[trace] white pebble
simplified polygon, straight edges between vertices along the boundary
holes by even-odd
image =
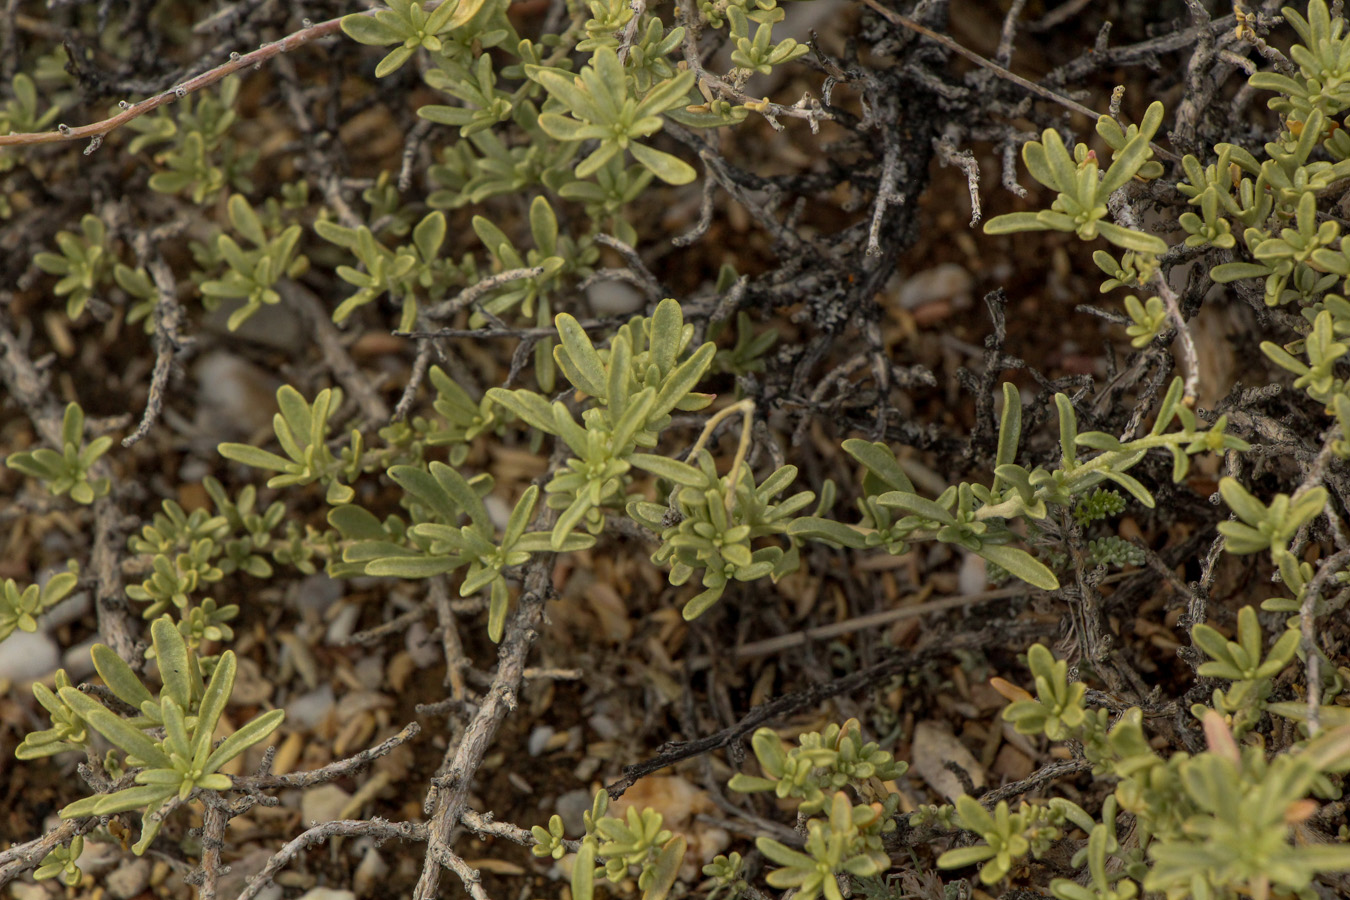
[[[417,668],[424,669],[436,664],[442,657],[442,652],[437,643],[431,639],[428,629],[423,622],[417,621],[410,626],[405,635],[405,646]]]
[[[151,873],[151,862],[146,857],[129,861],[107,876],[104,882],[107,893],[118,900],[129,900],[145,891],[149,884]]]
[[[974,286],[974,278],[966,269],[956,263],[944,263],[910,276],[900,287],[898,299],[901,306],[911,310],[937,300],[951,299],[954,310],[968,308],[971,301],[971,292]]]
[[[331,685],[326,684],[316,690],[297,696],[285,705],[287,725],[293,727],[313,728],[322,721],[335,704],[334,692]]]
[[[343,890],[325,887],[315,887],[308,891],[298,899],[301,900],[356,900],[356,894],[348,890]]]
[[[527,747],[529,754],[534,757],[542,755],[556,731],[551,726],[541,725],[532,730],[528,738]]]
[[[353,877],[353,886],[361,897],[380,896],[386,886],[383,882],[389,871],[389,866],[375,847],[371,846],[366,849]]]
[[[354,633],[356,625],[361,615],[361,608],[357,604],[339,601],[337,610],[330,620],[325,637],[326,643],[331,646],[341,646]]]
[[[91,655],[92,646],[101,641],[91,638],[64,651],[61,664],[66,670],[72,681],[77,683],[93,675],[95,671]]]
[[[633,287],[625,282],[614,280],[604,280],[596,282],[587,288],[587,297],[596,314],[600,316],[616,316],[632,314],[640,309],[644,304],[644,296]]]
[[[302,824],[306,826],[337,820],[351,799],[351,794],[336,785],[328,784],[305,790],[301,800]],[[346,892],[347,897],[355,897],[350,892]]]
[[[958,575],[959,592],[967,595],[983,592],[987,586],[986,561],[981,557],[973,553],[965,553]]]
[[[33,681],[44,677],[55,671],[60,663],[61,653],[57,642],[41,631],[32,633],[16,630],[0,644],[0,680],[8,679],[16,683]]]

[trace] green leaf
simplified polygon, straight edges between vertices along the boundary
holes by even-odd
[[[101,796],[95,810],[98,815],[104,816],[136,810],[147,809],[151,804],[158,805],[178,792],[178,784],[171,785],[141,785]],[[143,828],[142,842],[147,835],[152,839],[159,826],[155,825],[153,832],[147,823]],[[133,851],[138,853],[143,851],[145,844],[138,842],[141,851]]]
[[[1167,252],[1168,248],[1167,244],[1162,238],[1119,226],[1105,221],[1095,223],[1099,234],[1108,241],[1124,249],[1147,253],[1162,254]]]
[[[444,214],[439,211],[435,211],[422,219],[413,231],[413,240],[423,261],[431,262],[437,259],[446,234],[446,220]]]
[[[503,533],[502,546],[506,548],[511,548],[516,544],[524,533],[537,501],[539,490],[537,485],[532,484],[525,491],[513,509]]]
[[[697,177],[697,172],[692,166],[675,156],[640,143],[631,142],[628,149],[636,160],[660,179],[668,184],[679,186],[690,183]]]
[[[954,525],[957,521],[951,513],[936,503],[911,492],[899,491],[893,491],[881,495],[877,500],[881,505],[900,509],[908,513],[945,524]]]
[[[428,470],[439,486],[469,517],[472,522],[481,533],[490,534],[492,530],[491,519],[481,498],[469,483],[457,470],[438,461],[433,461],[428,465]]]
[[[488,631],[489,639],[495,643],[500,642],[504,631],[504,624],[509,605],[509,593],[504,580],[499,577],[491,583],[488,624]]]
[[[145,702],[153,702],[153,696],[126,662],[108,646],[96,643],[91,649],[91,654],[96,671],[111,691],[122,701],[137,709]]]
[[[663,847],[651,870],[651,879],[642,896],[642,900],[664,900],[675,882],[686,851],[686,843],[683,836],[677,835]]]
[[[585,331],[574,317],[564,312],[555,317],[555,325],[558,331],[560,344],[554,351],[555,359],[569,381],[585,393],[600,399],[607,398],[606,386],[607,376],[604,365]]]
[[[669,372],[674,366],[679,351],[683,329],[683,319],[682,310],[678,302],[670,298],[665,298],[658,304],[651,318],[649,344],[651,361],[661,373]]]
[[[217,448],[218,452],[225,458],[250,466],[275,471],[288,471],[294,466],[293,462],[280,456],[249,445],[234,443],[220,443]]]
[[[207,757],[218,722],[231,696],[236,676],[237,664],[234,652],[228,649],[221,656],[203,693],[199,707],[195,733],[196,743],[192,750],[194,759],[201,760]]]
[[[155,620],[151,627],[153,644],[160,676],[164,686],[164,692],[171,697],[185,710],[192,709],[193,681],[190,670],[189,651],[183,638],[170,616],[166,615]]]
[[[376,78],[381,78],[395,71],[411,58],[414,49],[404,46],[400,46],[385,56],[377,66],[374,73]]]
[[[571,881],[571,891],[573,900],[594,900],[594,884],[596,845],[592,839],[583,842],[573,862]]]
[[[261,221],[245,197],[238,194],[232,194],[227,205],[228,215],[232,226],[241,234],[257,247],[263,247],[267,242],[266,236]]]
[[[914,486],[900,465],[894,453],[886,444],[855,439],[848,439],[843,442],[843,449],[889,487],[895,490],[910,493],[914,493]]]
[[[1019,212],[996,216],[986,221],[983,227],[985,234],[996,235],[1024,232],[1049,230],[1047,225],[1033,212]]]
[[[172,763],[168,756],[160,750],[149,736],[126,720],[114,714],[95,700],[72,687],[62,687],[58,692],[61,700],[84,719],[92,727],[125,753],[138,759],[142,764],[162,768],[172,768]]]
[[[1230,477],[1223,477],[1219,483],[1219,491],[1226,504],[1245,522],[1254,525],[1264,522],[1268,514],[1266,507],[1252,495],[1236,480]]]
[[[373,16],[364,14],[352,14],[342,18],[340,25],[344,33],[358,42],[366,45],[383,46],[402,41],[407,37]]]
[[[799,518],[791,522],[787,529],[787,533],[794,537],[831,542],[852,549],[863,549],[867,546],[865,535],[855,528],[843,523],[831,520],[812,516]]]
[[[486,0],[447,0],[444,6],[450,6],[454,9],[454,13],[445,23],[443,28],[437,29],[437,33],[447,30],[453,30],[460,27],[468,22],[484,7]]]
[[[993,848],[987,845],[979,845],[971,847],[959,848],[944,852],[937,860],[937,864],[941,869],[962,868],[979,863],[994,857],[997,853]]]
[[[691,621],[699,617],[716,603],[725,591],[725,584],[706,589],[686,603],[682,609],[682,616],[684,620]]]
[[[451,571],[465,564],[465,558],[458,556],[411,556],[409,557],[388,557],[371,560],[366,565],[366,574],[379,577],[394,577],[408,579],[428,578]]]
[[[1253,263],[1237,262],[1215,265],[1210,271],[1211,278],[1218,283],[1228,283],[1241,279],[1258,277],[1263,278],[1269,275],[1272,271],[1270,267]]]
[[[1015,577],[1043,590],[1058,590],[1060,584],[1052,571],[1025,551],[1012,547],[1001,545],[985,545],[973,552],[985,559],[1001,566]]]
[[[649,454],[635,453],[628,457],[628,461],[634,466],[666,480],[682,486],[703,489],[709,487],[707,477],[699,468],[662,456]]]
[[[558,434],[552,408],[547,399],[532,391],[524,390],[508,390],[501,388],[492,388],[487,391],[488,398],[493,402],[503,407],[530,426],[540,431],[550,434]],[[559,349],[555,347],[555,359]]]
[[[710,365],[716,353],[716,346],[708,341],[702,345],[688,358],[673,370],[663,382],[653,405],[653,414],[659,416],[665,415],[687,397],[701,379]]]
[[[224,764],[242,753],[250,747],[266,739],[281,723],[285,717],[285,710],[275,709],[255,718],[225,738],[207,759],[203,767],[204,772],[215,772]]]

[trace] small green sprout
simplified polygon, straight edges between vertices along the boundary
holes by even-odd
[[[1167,319],[1167,313],[1163,301],[1155,296],[1142,303],[1135,295],[1128,295],[1124,301],[1125,308],[1132,324],[1126,328],[1126,333],[1131,339],[1131,346],[1137,349],[1142,349],[1152,342],[1165,327]]]
[[[42,586],[28,585],[21,590],[14,579],[4,579],[0,584],[0,641],[4,640],[17,629],[31,633],[37,630],[37,617],[59,603],[69,595],[78,582],[78,575],[72,564],[71,570],[52,575]]]
[[[340,21],[343,32],[360,43],[377,46],[399,45],[382,59],[375,69],[375,76],[380,79],[398,70],[410,59],[414,51],[420,48],[435,52],[443,49],[442,37],[468,22],[483,7],[485,0],[448,0],[428,12],[421,3],[413,0],[390,0],[387,9],[378,10],[372,15],[358,13],[346,16]]]
[[[1163,105],[1155,101],[1149,107],[1136,132],[1114,153],[1112,162],[1101,178],[1095,155],[1080,143],[1071,155],[1057,131],[1045,129],[1040,142],[1029,142],[1023,146],[1023,159],[1032,177],[1058,194],[1050,210],[1006,214],[991,219],[983,226],[986,234],[1000,234],[1039,230],[1073,232],[1085,241],[1099,236],[1125,250],[1161,254],[1167,251],[1167,244],[1161,238],[1104,221],[1108,211],[1107,200],[1112,193],[1145,170],[1151,151],[1149,143],[1162,123]]]
[[[293,387],[284,384],[277,392],[277,400],[281,411],[274,416],[274,427],[278,440],[289,459],[249,445],[223,442],[218,449],[222,456],[249,466],[282,472],[268,480],[268,487],[303,485],[318,481],[327,485],[327,502],[336,505],[350,502],[355,492],[339,479],[352,479],[358,474],[361,440],[360,431],[352,431],[351,457],[354,462],[344,464],[327,446],[330,416],[341,404],[343,394],[339,388],[324,389],[318,393],[312,405]]]
[[[68,493],[78,503],[87,505],[110,492],[111,483],[108,477],[90,477],[90,471],[99,459],[112,445],[112,438],[106,435],[96,438],[87,445],[83,444],[85,420],[83,411],[77,403],[69,403],[65,410],[62,426],[62,445],[59,451],[46,448],[10,454],[4,462],[8,467],[42,481],[53,495],[58,496]]]
[[[33,258],[34,264],[49,274],[61,276],[53,290],[56,296],[67,297],[66,311],[69,318],[75,319],[82,315],[94,292],[106,283],[112,274],[114,258],[108,245],[106,224],[93,214],[85,214],[80,221],[80,235],[65,231],[57,232],[56,241],[61,253],[39,252]]]
[[[84,839],[82,835],[76,835],[67,843],[55,848],[43,858],[39,866],[33,873],[34,880],[40,881],[59,877],[67,887],[76,887],[84,875],[77,863],[84,849]]]

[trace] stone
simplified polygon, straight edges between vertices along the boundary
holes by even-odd
[[[328,784],[304,790],[301,801],[302,822],[306,827],[339,819],[341,811],[347,806],[351,799],[351,794],[336,785]]]
[[[30,632],[16,630],[0,644],[0,682],[7,679],[16,683],[23,683],[41,679],[55,671],[61,663],[61,652],[57,642],[42,631]]]
[[[152,868],[151,861],[146,857],[129,860],[106,877],[103,884],[109,895],[117,900],[130,900],[145,891],[149,884]]]

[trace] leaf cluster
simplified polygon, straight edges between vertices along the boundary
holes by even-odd
[[[85,420],[83,411],[77,403],[69,403],[65,410],[62,423],[60,449],[39,448],[35,450],[12,453],[5,460],[6,466],[42,482],[53,495],[60,496],[67,493],[78,503],[87,505],[111,492],[111,482],[108,477],[91,473],[98,461],[112,445],[112,438],[104,434],[85,445],[84,440]]]
[[[204,679],[200,661],[168,616],[152,623],[154,656],[163,686],[156,697],[128,664],[107,647],[98,643],[92,650],[94,666],[113,697],[137,715],[124,716],[71,685],[63,670],[58,676],[56,693],[37,683],[33,688],[40,702],[53,712],[56,735],[28,735],[18,754],[24,759],[88,745],[90,730],[99,734],[125,756],[117,768],[135,771],[133,786],[76,800],[60,812],[64,818],[142,811],[142,836],[132,849],[141,855],[158,834],[165,815],[199,791],[229,791],[233,786],[232,778],[220,772],[221,767],[267,737],[278,727],[285,713],[276,709],[245,723],[218,744],[213,739],[233,688],[237,667],[234,652],[226,650],[218,660],[209,680]]]

